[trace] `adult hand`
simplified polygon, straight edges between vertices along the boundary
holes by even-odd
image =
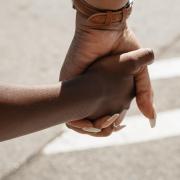
[[[90,64],[91,64],[99,58],[108,55],[127,52],[135,50],[140,48],[140,45],[133,32],[126,26],[126,21],[122,21],[121,23],[116,23],[104,26],[99,26],[97,27],[89,23],[89,19],[81,13],[77,11],[76,20],[76,29],[75,34],[60,74],[60,80],[67,80],[75,77],[84,72]],[[155,125],[156,113],[153,104],[153,94],[150,81],[147,67],[143,67],[135,76],[136,98],[137,104],[140,110],[150,121],[152,127],[156,126]],[[69,123],[68,126],[69,127],[79,128],[75,130],[84,133],[88,133],[84,130],[88,129],[98,131],[92,128],[103,127],[108,129],[111,124],[116,121],[117,125],[122,121],[126,113],[127,112],[122,111],[119,116],[117,115],[112,117],[110,123],[110,124],[107,123],[109,116],[103,118],[93,122],[89,120],[79,120]],[[110,125],[106,126],[105,125]]]

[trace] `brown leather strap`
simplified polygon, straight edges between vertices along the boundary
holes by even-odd
[[[89,4],[84,0],[73,0],[73,5],[74,9],[75,9],[80,12],[87,17],[88,17],[101,11],[101,10],[98,9],[94,7]]]
[[[87,17],[89,22],[99,25],[110,25],[113,23],[121,22],[129,16],[132,8],[132,6],[130,3],[128,6],[128,4],[122,8],[118,10],[105,10],[96,8],[87,3],[85,0],[73,0],[74,5],[73,7],[84,16],[86,16]]]

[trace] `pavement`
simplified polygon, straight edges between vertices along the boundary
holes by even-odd
[[[179,119],[180,95],[180,75],[176,73],[180,58],[180,25],[177,19],[180,15],[179,7],[180,3],[178,0],[170,1],[157,0],[145,1],[135,1],[134,11],[129,23],[137,35],[144,47],[152,47],[156,52],[156,56],[160,63],[173,61],[176,64],[171,67],[173,76],[164,70],[161,76],[155,74],[153,80],[153,85],[155,93],[155,100],[159,116],[159,124],[157,128],[158,134],[154,133],[154,130],[149,130],[147,122],[143,121],[142,125],[135,123],[137,118],[140,122],[140,115],[134,103],[127,119],[133,119],[134,125],[128,124],[131,128],[121,132],[125,135],[118,135],[112,145],[112,139],[103,143],[98,147],[92,140],[86,139],[86,147],[78,149],[72,146],[79,143],[80,138],[60,125],[37,133],[5,142],[0,143],[0,180],[42,180],[40,179],[51,180],[57,179],[64,180],[69,180],[73,179],[78,180],[105,180],[139,180],[143,179],[150,180],[180,180],[180,160],[179,156],[180,134],[178,120]],[[0,11],[0,81],[3,82],[23,84],[41,84],[57,82],[60,68],[72,38],[74,29],[74,12],[71,8],[71,1],[47,0],[7,0],[1,2]],[[168,67],[166,66],[156,66],[156,71],[161,71],[160,67]],[[70,147],[72,151],[65,150],[61,147]],[[171,119],[175,124],[171,127]],[[64,144],[64,138],[68,140]],[[52,154],[52,149],[56,151]]]

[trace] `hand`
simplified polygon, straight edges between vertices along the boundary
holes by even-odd
[[[105,57],[91,65],[89,69],[85,73],[89,80],[88,82],[83,82],[85,87],[92,87],[94,84],[96,95],[96,102],[94,102],[92,107],[87,118],[93,120],[103,116],[107,114],[115,114],[119,112],[119,111],[123,111],[128,109],[132,100],[135,96],[134,81],[134,75],[138,73],[145,66],[152,63],[153,59],[154,59],[154,55],[152,51],[147,49],[141,49],[139,50],[123,54],[120,56],[116,55]],[[112,132],[113,128],[112,126],[107,126],[107,128],[99,127],[103,129],[103,131],[92,135],[102,136],[108,135]],[[72,129],[82,133],[82,131],[77,128],[71,128],[68,123],[68,127]],[[86,93],[87,93],[94,90],[89,88]],[[125,126],[119,126],[120,129]],[[95,126],[98,126],[97,121]]]
[[[121,26],[120,30],[117,30],[116,27],[110,28],[102,28],[98,29],[87,25],[87,18],[83,16],[79,13],[77,13],[76,28],[75,34],[63,66],[61,71],[60,78],[61,80],[70,79],[80,74],[85,71],[88,66],[100,57],[110,54],[115,54],[119,53],[132,51],[140,48],[139,42],[137,40],[133,32],[127,27],[125,21]],[[135,76],[136,94],[136,98],[138,106],[142,113],[149,119],[153,127],[155,125],[153,120],[157,117],[153,105],[153,95],[147,67],[145,67]],[[87,133],[81,130],[84,129],[98,127],[95,125],[100,123],[98,122],[103,122],[100,127],[104,127],[104,122],[106,125],[107,120],[110,116],[105,117],[105,118],[97,120],[94,124],[90,121],[86,119],[87,120],[80,120],[72,122],[68,126],[74,127],[80,129],[83,133]],[[123,120],[125,112],[122,112],[118,118],[119,123]],[[115,116],[111,123],[114,123],[116,120]]]

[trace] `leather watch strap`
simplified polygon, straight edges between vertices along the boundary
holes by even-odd
[[[126,19],[127,19],[131,12],[132,8],[132,3],[131,1],[128,3],[122,8],[118,10],[107,10],[99,9],[95,7],[94,7],[89,4],[84,0],[73,0],[73,7],[84,16],[87,17],[89,22],[94,24],[97,25],[110,25],[113,23],[119,23]]]

